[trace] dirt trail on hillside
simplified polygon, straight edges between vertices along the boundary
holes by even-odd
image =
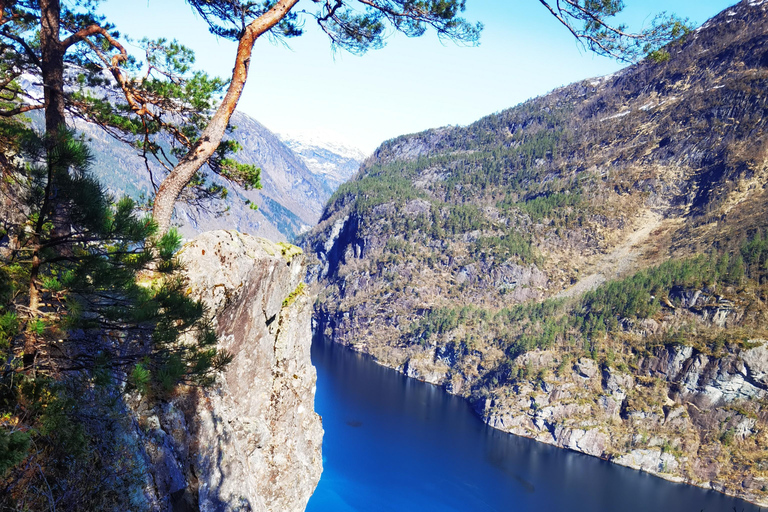
[[[643,253],[644,247],[649,240],[651,232],[661,224],[663,217],[659,214],[649,211],[644,213],[638,222],[638,228],[627,236],[625,240],[614,248],[612,252],[604,256],[594,267],[600,270],[585,277],[572,286],[556,294],[554,298],[561,298],[578,296],[597,287],[605,281],[621,277],[632,269],[639,256]]]

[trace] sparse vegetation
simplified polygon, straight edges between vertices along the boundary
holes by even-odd
[[[293,291],[283,300],[282,307],[287,307],[294,303],[296,299],[300,296],[305,294],[305,283],[301,282],[294,291]]]

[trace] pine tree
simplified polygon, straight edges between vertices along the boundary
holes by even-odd
[[[169,229],[174,206],[185,190],[194,190],[198,199],[222,198],[227,190],[205,179],[206,169],[246,187],[260,187],[259,172],[255,167],[239,164],[231,156],[238,147],[224,138],[248,76],[254,42],[265,34],[279,38],[300,36],[306,20],[314,21],[334,46],[356,53],[383,47],[390,28],[413,38],[433,28],[439,37],[473,45],[477,42],[483,25],[470,23],[461,17],[466,0],[340,0],[332,2],[314,2],[315,12],[294,10],[298,0],[268,0],[261,2],[234,0],[186,0],[208,23],[212,33],[238,42],[232,74],[227,81],[208,77],[205,73],[192,71],[193,57],[190,51],[173,40],[142,41],[146,61],[142,67],[137,59],[128,54],[115,27],[96,14],[94,0],[76,0],[63,4],[58,0],[7,0],[0,3],[0,43],[7,65],[1,69],[0,94],[16,103],[0,112],[3,117],[38,108],[45,108],[46,130],[51,137],[65,121],[65,108],[90,121],[98,123],[119,138],[135,145],[146,159],[153,158],[169,171],[161,181],[149,174],[156,188],[152,214],[162,234]],[[623,9],[622,1],[580,2],[567,0],[553,4],[540,0],[542,5],[591,51],[625,60],[637,59],[689,30],[684,21],[668,15],[656,18],[650,27],[639,33],[629,33],[624,26],[610,23]],[[45,100],[41,103],[25,96],[15,80],[25,72],[42,78]],[[167,154],[158,134],[165,133],[172,143],[171,154]],[[76,90],[70,94],[64,87],[65,81]],[[108,92],[96,94],[94,87]]]
[[[114,422],[121,421],[115,410],[121,390],[135,390],[158,397],[174,391],[180,385],[209,385],[232,357],[216,348],[216,338],[202,305],[186,297],[174,255],[181,239],[174,229],[157,238],[157,226],[151,219],[138,217],[135,202],[126,198],[114,202],[87,172],[92,160],[85,144],[66,131],[58,132],[54,143],[23,127],[15,126],[16,142],[7,144],[19,153],[6,153],[3,186],[6,204],[14,201],[20,214],[17,225],[10,226],[5,238],[7,246],[0,259],[0,375],[0,470],[5,474],[2,505],[41,508],[53,499],[63,509],[86,509],[106,498],[119,504],[119,485],[135,485],[136,471],[129,458],[107,457],[112,452],[128,449],[120,439],[114,438]],[[53,224],[47,190],[56,190],[58,225]],[[116,471],[132,475],[123,483],[102,481],[105,474]],[[151,276],[142,282],[138,276],[156,257],[160,260]]]

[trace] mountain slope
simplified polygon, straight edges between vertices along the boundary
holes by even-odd
[[[239,162],[254,164],[262,170],[261,179],[263,189],[247,191],[236,185],[217,179],[215,180],[229,189],[230,194],[225,204],[214,204],[212,212],[206,212],[181,204],[177,205],[175,218],[185,236],[191,237],[200,232],[216,229],[234,229],[275,240],[292,239],[317,222],[324,204],[335,189],[334,182],[328,183],[324,177],[309,170],[301,158],[280,141],[278,137],[254,119],[237,111],[230,122],[236,129],[229,135],[243,146],[236,156]],[[134,149],[113,139],[98,127],[79,122],[76,128],[86,136],[95,158],[93,172],[112,193],[118,195],[126,194],[135,198],[151,195],[152,188],[151,179],[143,161]],[[160,167],[152,162],[151,167],[154,176],[163,176]],[[260,207],[255,212],[244,201],[249,199]]]
[[[606,458],[665,477],[711,487],[765,503],[768,484],[765,444],[768,431],[764,375],[767,365],[766,221],[768,70],[768,6],[756,1],[739,3],[667,49],[669,61],[645,61],[614,75],[573,84],[467,126],[436,129],[388,141],[363,163],[360,173],[331,197],[318,226],[302,242],[319,259],[314,271],[320,295],[316,309],[318,329],[335,341],[372,354],[381,363],[470,398],[486,422],[498,428]]]

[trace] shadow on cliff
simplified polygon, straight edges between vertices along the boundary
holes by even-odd
[[[221,446],[233,446],[232,433],[227,429],[223,419],[214,412],[209,394],[214,392],[210,390],[191,389],[179,403],[183,408],[187,426],[187,446],[189,453],[184,469],[187,486],[170,494],[171,512],[196,512],[201,510],[201,503],[206,511],[238,511],[247,512],[253,510],[251,503],[241,495],[234,504],[232,497],[222,497],[221,490],[228,471],[224,463],[225,454]],[[200,439],[206,429],[214,432],[217,445],[202,446]],[[201,485],[200,478],[204,480]]]

